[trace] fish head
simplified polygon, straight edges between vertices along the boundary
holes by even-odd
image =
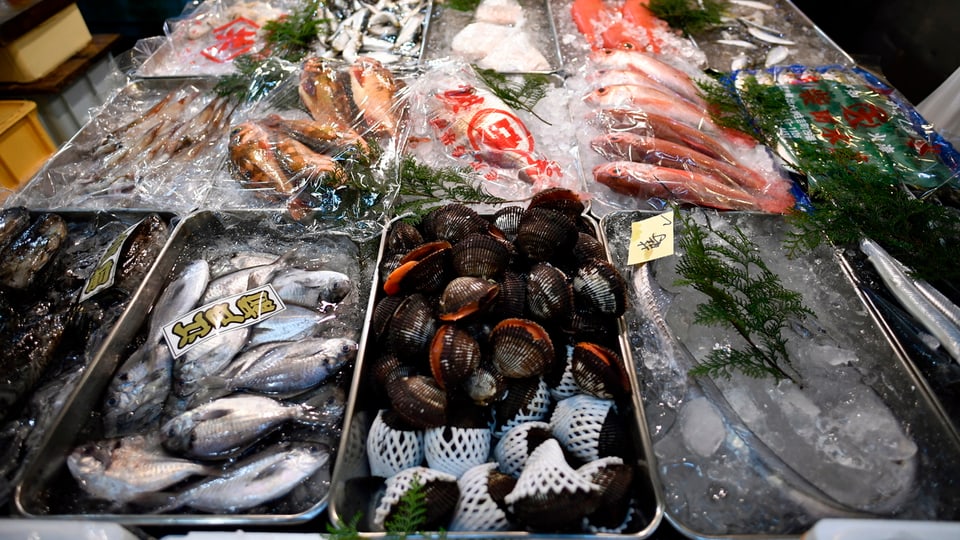
[[[82,478],[97,474],[101,474],[109,468],[112,461],[112,456],[110,448],[100,443],[90,442],[76,447],[67,457],[67,465],[72,474],[77,478]]]
[[[190,414],[182,414],[171,419],[162,425],[160,435],[163,442],[163,446],[169,450],[179,454],[186,454],[192,449],[194,441],[193,429],[196,425]]]
[[[344,338],[334,338],[324,342],[322,346],[322,351],[327,359],[328,365],[332,368],[337,368],[355,359],[358,349],[358,343],[350,339]]]

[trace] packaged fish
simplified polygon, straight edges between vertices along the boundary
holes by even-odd
[[[614,210],[662,207],[670,202],[730,210],[748,210],[773,213],[787,213],[795,204],[791,181],[769,150],[746,132],[727,127],[715,121],[701,87],[714,83],[693,66],[665,56],[625,49],[601,49],[590,53],[587,62],[576,76],[568,79],[569,87],[578,98],[571,100],[571,116],[581,121],[584,128],[577,130],[581,163],[589,192],[596,196],[592,208],[599,215]]]
[[[550,73],[559,70],[562,66],[549,2],[542,0],[484,0],[475,4],[452,2],[436,3],[428,31],[427,44],[423,59],[428,61],[444,58],[455,58],[479,67],[503,73]]]
[[[0,338],[6,345],[0,363],[0,441],[4,450],[0,460],[0,500],[7,501],[22,476],[25,465],[37,450],[70,393],[143,281],[168,239],[170,216],[151,213],[125,212],[29,211],[21,207],[10,207],[0,213],[0,321]]]
[[[763,537],[801,534],[823,518],[849,517],[909,520],[956,520],[956,487],[941,480],[956,475],[960,438],[924,384],[866,308],[835,248],[826,245],[788,256],[790,224],[781,216],[691,208],[663,216],[649,212],[616,212],[603,217],[602,225],[614,263],[628,283],[630,306],[625,317],[648,424],[655,427],[656,481],[661,487],[669,520],[690,537],[725,536]],[[660,258],[632,265],[633,252],[650,250],[632,235],[633,225],[652,217],[675,235],[675,251]]]
[[[304,219],[322,218],[329,226],[345,228],[362,237],[377,235],[396,189],[396,158],[401,142],[401,126],[406,116],[405,82],[373,57],[360,57],[348,64],[319,57],[309,57],[303,61],[299,70],[273,90],[267,98],[254,103],[237,116],[231,128],[226,150],[228,174],[216,179],[205,203],[208,208],[278,208]]]
[[[323,510],[328,496],[330,471],[339,437],[366,307],[364,287],[372,271],[362,261],[371,259],[375,245],[354,242],[346,235],[317,229],[270,210],[194,213],[181,222],[137,297],[69,400],[56,433],[40,451],[42,465],[18,500],[20,512],[32,515],[94,515],[129,523],[236,523],[305,521]]]
[[[365,349],[336,468],[329,516],[334,524],[357,518],[360,532],[411,533],[404,509],[425,516],[415,530],[487,535],[511,530],[539,533],[605,533],[645,537],[657,527],[660,504],[649,483],[646,452],[650,447],[637,405],[635,383],[626,367],[632,364],[623,351],[618,321],[625,309],[623,281],[608,263],[603,247],[577,193],[554,188],[535,195],[527,206],[506,205],[490,216],[458,202],[436,207],[415,226],[399,219],[392,222],[382,241]]]

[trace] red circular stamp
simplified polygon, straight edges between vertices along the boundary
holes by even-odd
[[[522,121],[511,113],[501,109],[489,108],[477,111],[468,122],[467,135],[470,145],[476,150],[487,148],[499,150],[521,150],[527,152],[533,151],[535,141]]]

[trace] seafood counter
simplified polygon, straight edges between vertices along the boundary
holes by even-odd
[[[960,522],[960,393],[960,268],[949,256],[960,248],[960,155],[892,86],[858,66],[789,1],[538,0],[208,1],[195,2],[132,52],[127,81],[19,192],[6,193],[0,222],[0,335],[9,343],[0,366],[0,498],[19,516],[49,520],[104,520],[141,528],[147,535],[223,526],[327,532],[339,538],[411,534],[673,538],[798,536],[826,517]]]

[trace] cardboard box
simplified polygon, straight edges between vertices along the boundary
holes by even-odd
[[[0,187],[15,190],[32,177],[36,172],[57,149],[39,121],[35,103],[31,101],[0,101]]]
[[[11,82],[30,82],[45,76],[89,43],[92,37],[76,4],[71,4],[17,39],[0,47],[0,81]]]

